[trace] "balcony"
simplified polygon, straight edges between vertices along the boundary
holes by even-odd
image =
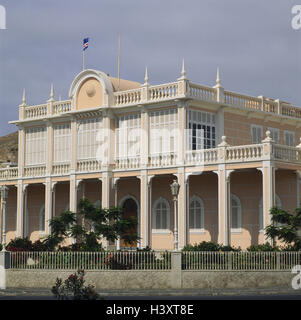
[[[229,146],[223,136],[223,142],[217,148],[197,150],[192,150],[186,151],[184,159],[184,165],[187,167],[196,166],[200,167],[210,165],[248,163],[257,162],[267,160],[289,163],[301,166],[301,144],[296,147],[274,144],[268,136],[261,144],[256,144],[237,146]],[[157,169],[183,166],[179,159],[178,154],[174,152],[164,153],[149,155],[146,165],[142,163],[140,156],[126,157],[119,157],[115,159],[112,170],[117,171],[148,169],[157,168]],[[96,173],[102,171],[102,163],[95,159],[89,159],[85,160],[77,160],[76,174],[87,173]],[[40,165],[38,166],[28,166],[24,168],[23,178],[28,178],[45,177],[46,173],[46,165]],[[18,168],[14,167],[0,168],[0,181],[18,180]],[[70,163],[62,163],[52,165],[52,176],[66,176],[70,174],[71,167]]]

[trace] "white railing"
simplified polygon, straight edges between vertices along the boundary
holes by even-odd
[[[44,105],[31,106],[27,106],[25,109],[25,113],[24,115],[25,119],[42,118],[46,116],[47,114],[47,104],[42,104]]]
[[[188,251],[186,252],[182,252],[182,266],[184,270],[201,270],[220,271],[224,270],[247,271],[291,271],[294,266],[301,264],[301,251],[297,252],[205,252],[207,251],[199,252]]]
[[[273,153],[274,159],[284,161],[297,163],[301,163],[301,150],[300,148],[292,147],[281,145],[273,145]]]
[[[150,99],[151,101],[156,100],[161,100],[174,98],[178,96],[178,82],[173,82],[175,83],[162,84],[164,85],[151,86],[149,89],[149,93]]]
[[[235,162],[243,162],[248,161],[261,160],[262,159],[263,151],[263,145],[261,144],[254,144],[250,145],[240,146],[235,146],[227,147],[226,152],[226,161]]]
[[[188,89],[188,93],[189,97],[201,100],[208,101],[217,101],[217,93],[216,89],[199,85],[191,83],[189,83]]]
[[[262,100],[259,98],[249,96],[231,92],[227,91],[224,92],[225,99],[225,103],[231,105],[233,105],[239,107],[248,108],[252,109],[261,110]]]
[[[67,100],[63,101],[55,102],[53,106],[53,114],[55,115],[65,113],[71,111],[71,100]]]
[[[44,165],[40,166],[35,166],[25,167],[24,170],[24,177],[41,177],[45,176],[46,172],[46,166]]]
[[[115,251],[116,252],[10,252],[10,269],[27,269],[76,270],[80,269],[89,270],[167,270],[171,268],[171,252],[142,252],[130,251],[132,252],[123,251],[119,252]]]
[[[119,157],[115,159],[115,169],[135,169],[140,167],[140,156],[133,156],[131,157]]]
[[[186,151],[186,156],[185,163],[188,165],[199,165],[213,163],[217,163],[218,159],[218,150],[217,148],[212,148],[214,149],[193,150]]]
[[[62,175],[69,174],[70,170],[70,163],[62,163],[60,164],[54,164],[52,168],[52,174],[55,175]]]
[[[95,159],[89,159],[85,160],[81,160],[77,161],[77,172],[96,172],[101,170],[101,162]]]
[[[0,180],[5,180],[16,179],[18,176],[18,168],[16,167],[12,168],[6,168],[0,169]]]
[[[141,100],[141,89],[132,89],[134,90],[121,91],[114,93],[115,99],[115,105],[123,106],[121,105],[134,104],[139,103]]]
[[[177,155],[176,153],[168,152],[170,153],[154,154],[149,156],[149,167],[161,167],[172,166],[177,165]]]

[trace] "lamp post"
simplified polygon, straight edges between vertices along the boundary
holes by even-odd
[[[177,251],[178,251],[178,207],[177,203],[178,201],[178,197],[180,186],[177,181],[178,180],[174,180],[172,184],[170,185],[174,203],[174,250]]]
[[[5,251],[6,235],[6,202],[8,195],[8,188],[7,186],[3,186],[2,188],[1,186],[1,191],[0,191],[2,202],[2,244],[3,246],[2,251]]]

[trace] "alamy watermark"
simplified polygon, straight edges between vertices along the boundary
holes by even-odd
[[[0,289],[4,290],[5,288],[6,290],[6,271],[4,267],[0,265]]]
[[[4,6],[0,5],[0,29],[5,30],[6,28],[6,10]]]
[[[297,265],[293,267],[292,272],[292,273],[297,275],[292,279],[292,288],[296,290],[297,290],[301,289],[301,265]]]
[[[294,15],[291,22],[291,25],[294,30],[298,30],[301,29],[301,5],[296,5],[292,7],[292,14]]]

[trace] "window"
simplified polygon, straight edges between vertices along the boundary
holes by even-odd
[[[89,159],[96,159],[97,151],[101,147],[101,143],[98,139],[98,136],[102,127],[102,119],[92,119],[82,120],[80,123],[78,133],[78,154],[77,158],[80,160]]]
[[[140,153],[141,119],[140,115],[137,114],[133,115],[122,116],[116,120],[116,155],[121,158],[135,156],[140,155]]]
[[[263,130],[262,126],[252,125],[251,126],[251,130],[252,142],[253,144],[257,144],[262,143],[260,142],[264,139],[262,139],[262,132]]]
[[[69,124],[62,124],[54,126],[54,163],[66,162],[70,162],[71,160],[71,125]]]
[[[265,228],[263,227],[264,225],[263,208],[263,199],[262,197],[259,203],[259,230],[261,231]],[[282,203],[280,198],[276,193],[275,198],[275,203],[278,208],[282,208]]]
[[[169,204],[167,200],[163,198],[160,198],[155,201],[153,209],[152,222],[152,226],[153,232],[169,232],[170,230],[170,208]]]
[[[156,111],[150,113],[150,154],[177,153],[178,143],[178,134],[177,136],[178,128],[178,116],[177,109],[167,109],[169,110]]]
[[[295,146],[295,136],[294,132],[290,131],[284,131],[284,141],[285,145],[293,147]]]
[[[40,209],[40,216],[39,214],[40,220],[40,232],[44,233],[45,231],[45,204],[43,204]]]
[[[232,232],[241,232],[241,227],[242,219],[241,215],[242,211],[240,199],[235,195],[233,194],[231,194],[231,217],[230,221],[231,229]]]
[[[35,128],[32,128],[26,129],[25,134],[25,165],[36,165],[45,164],[46,160],[46,149],[47,145],[46,134],[46,127],[39,127]]]
[[[270,136],[275,143],[278,144],[279,142],[280,135],[279,134],[279,129],[275,128],[268,127],[270,128],[267,129],[271,132],[271,136]]]
[[[207,112],[193,110],[189,110],[189,127],[188,142],[189,150],[197,150],[204,149],[215,148],[216,142],[215,115]]]
[[[204,229],[204,207],[203,202],[200,197],[194,196],[190,198],[189,209],[189,228],[193,231],[200,231]]]

